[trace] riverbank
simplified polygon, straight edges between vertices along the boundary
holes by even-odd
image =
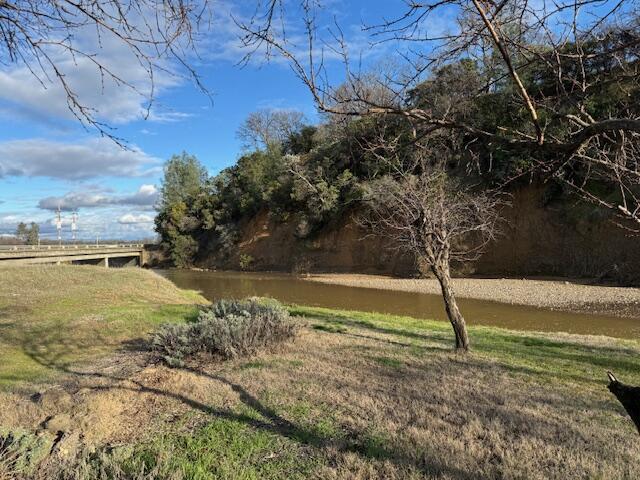
[[[640,342],[603,337],[519,332],[487,327],[470,327],[472,350],[467,356],[452,352],[453,336],[447,323],[399,316],[291,305],[290,312],[303,327],[294,341],[254,356],[225,362],[200,357],[181,368],[169,368],[154,361],[144,335],[160,322],[189,320],[200,297],[140,269],[103,271],[85,267],[37,267],[41,270],[3,271],[2,326],[13,334],[2,337],[1,365],[9,365],[2,378],[13,376],[0,395],[0,436],[19,431],[30,462],[40,462],[42,477],[30,477],[25,467],[23,478],[56,478],[50,468],[76,479],[133,478],[143,469],[149,478],[224,479],[459,479],[525,478],[529,479],[640,478],[640,446],[633,423],[606,388],[606,370],[612,370],[623,382],[640,385]],[[25,377],[18,362],[27,357],[55,374]],[[6,283],[8,272],[15,283]]]
[[[603,286],[582,284],[576,281],[543,280],[527,279],[454,278],[453,283],[457,297],[492,301],[509,304],[530,306],[553,310],[560,310],[579,313],[586,313],[634,318],[640,318],[640,288]],[[313,274],[304,278],[309,281],[327,284],[386,290],[433,294],[440,294],[440,288],[437,280],[432,278],[418,279],[410,279],[358,274]]]
[[[178,318],[188,318],[196,313],[195,303],[207,303],[205,299],[195,292],[179,289],[169,281],[151,271],[137,268],[111,269],[95,266],[46,265],[36,266],[0,267],[0,390],[21,384],[44,381],[61,373],[55,366],[67,365],[111,354],[125,343],[136,339],[165,322]]]

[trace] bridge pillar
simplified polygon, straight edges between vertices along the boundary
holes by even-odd
[[[98,265],[100,266],[104,266],[105,268],[109,268],[109,258],[110,257],[106,256],[104,258],[99,261]]]

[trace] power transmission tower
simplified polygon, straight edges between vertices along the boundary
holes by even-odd
[[[72,240],[75,245],[76,241],[77,223],[78,218],[78,214],[75,210],[72,214],[72,221],[71,225],[72,235]]]
[[[59,205],[56,214],[56,220],[57,236],[59,245],[61,245],[62,241],[61,232],[62,227],[61,212],[60,206]]]

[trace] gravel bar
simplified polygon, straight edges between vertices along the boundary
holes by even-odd
[[[577,312],[640,318],[640,288],[589,285],[574,281],[527,279],[516,279],[454,278],[453,285],[456,293],[459,297],[493,301],[503,303]],[[347,286],[432,294],[440,294],[440,288],[437,280],[431,278],[419,279],[405,279],[374,275],[352,274],[313,274],[305,278],[310,281]]]

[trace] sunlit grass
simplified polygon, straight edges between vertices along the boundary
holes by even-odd
[[[110,269],[88,266],[26,266],[22,267],[0,267],[0,389],[8,389],[25,383],[42,381],[56,374],[61,365],[68,365],[108,354],[121,347],[125,343],[145,335],[162,323],[183,321],[193,318],[197,313],[196,303],[206,303],[205,299],[195,292],[180,290],[167,280],[152,272],[140,269]]]
[[[622,340],[605,337],[514,331],[492,327],[469,327],[472,348],[470,356],[489,359],[514,373],[539,381],[554,381],[573,384],[577,387],[587,387],[601,384],[608,369],[633,382],[640,383],[640,340]],[[420,356],[428,353],[429,348],[450,349],[454,343],[453,334],[447,323],[386,314],[327,309],[315,307],[290,306],[290,314],[308,318],[314,322],[313,328],[335,333],[343,333],[350,327],[369,329],[380,334],[389,334],[412,344],[411,354]]]
[[[134,472],[154,470],[158,478],[170,478],[178,472],[186,479],[197,480],[222,479],[249,480],[274,479],[304,479],[311,473],[317,460],[304,455],[297,443],[279,435],[254,428],[241,421],[221,419],[205,426],[190,434],[165,435],[136,448],[126,456],[122,466],[124,471]]]
[[[447,478],[637,478],[635,428],[606,387],[605,370],[612,370],[627,383],[640,384],[640,342],[602,337],[513,331],[488,327],[470,327],[472,351],[465,355],[453,352],[453,335],[447,323],[390,315],[290,305],[290,312],[306,326],[294,341],[251,357],[224,362],[202,357],[181,369],[152,364],[127,379],[115,379],[106,395],[118,395],[127,411],[149,415],[142,425],[131,416],[119,416],[122,430],[136,432],[123,444],[88,454],[84,465],[70,465],[76,478],[94,478],[97,470],[125,472],[124,478],[135,478],[137,471],[154,472],[152,478],[214,479],[345,478],[433,479]],[[44,291],[22,291],[23,299],[12,300],[13,284],[5,282],[1,311],[0,387],[11,389],[49,378],[54,370],[69,364],[88,364],[143,336],[165,322],[192,321],[203,299],[192,292],[182,292],[153,274],[139,270],[107,272],[82,268],[62,272],[69,277],[68,285],[31,279],[26,271],[19,272],[28,285],[48,285]],[[76,411],[83,411],[83,397],[78,395]],[[90,418],[101,420],[97,410]],[[41,275],[36,268],[29,275]]]

